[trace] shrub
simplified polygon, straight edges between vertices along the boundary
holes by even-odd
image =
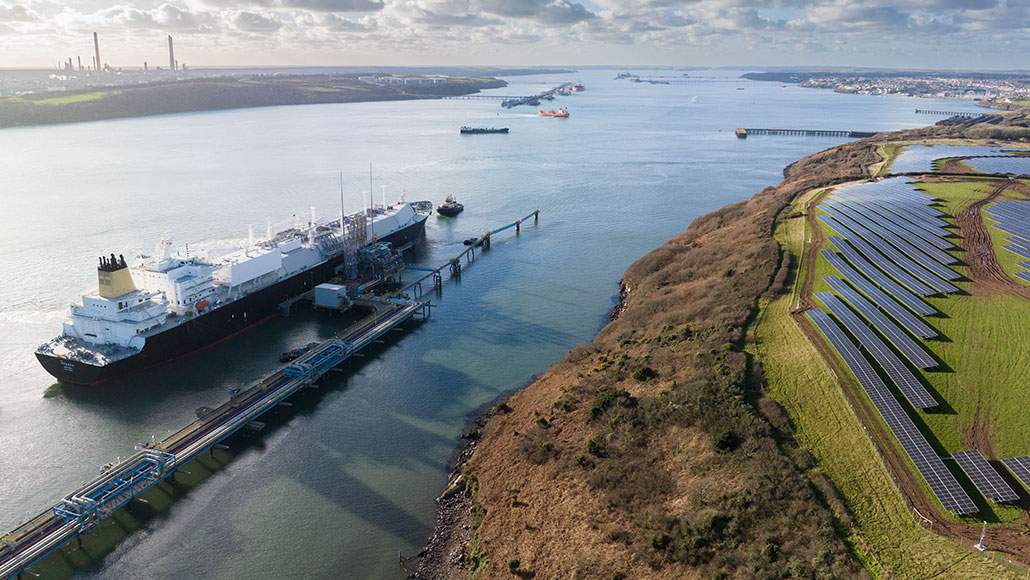
[[[648,366],[642,366],[635,370],[633,374],[633,378],[639,382],[645,382],[654,378],[658,376],[658,373],[652,367]]]
[[[508,567],[510,571],[514,571],[520,569],[520,560],[517,558],[513,558],[508,561]]]
[[[651,545],[654,549],[659,550],[666,550],[669,545],[671,541],[671,537],[664,533],[659,533],[654,536],[651,541]]]

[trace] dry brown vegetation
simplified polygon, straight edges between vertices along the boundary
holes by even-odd
[[[487,422],[481,443],[464,470],[472,482],[479,524],[466,563],[475,578],[861,578],[866,576],[836,532],[838,525],[826,504],[837,500],[826,482],[812,483],[794,466],[804,455],[790,440],[789,423],[775,402],[762,396],[762,370],[746,355],[747,331],[759,301],[789,284],[791,258],[782,254],[771,233],[782,208],[800,191],[863,177],[865,167],[877,161],[873,142],[858,142],[811,156],[786,169],[784,184],[695,220],[687,230],[633,264],[624,275],[623,303],[618,316],[587,346],[579,346],[532,385],[516,394]]]

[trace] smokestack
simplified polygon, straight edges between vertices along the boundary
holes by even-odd
[[[94,31],[93,36],[95,48],[95,66],[97,71],[100,72],[101,62],[99,48],[98,35]]]
[[[77,57],[78,63],[78,69],[80,72],[82,71],[81,56],[79,56]]]
[[[168,40],[169,62],[169,68],[174,71],[176,68],[176,62],[174,56],[173,40],[171,35],[168,35]]]
[[[144,63],[144,72],[148,72],[148,64],[146,60]]]

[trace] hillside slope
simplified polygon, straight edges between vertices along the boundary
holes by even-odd
[[[876,157],[874,144],[858,142],[811,156],[789,168],[784,184],[695,220],[686,231],[637,261],[626,271],[618,317],[604,328],[590,345],[578,347],[536,381],[497,409],[484,428],[481,442],[464,470],[473,491],[477,524],[465,562],[475,578],[629,578],[861,578],[866,576],[835,531],[837,523],[825,505],[825,498],[795,467],[780,449],[789,434],[773,428],[762,413],[773,415],[779,426],[788,428],[776,403],[762,395],[762,373],[745,352],[746,331],[761,296],[779,292],[788,277],[790,261],[770,234],[780,212],[796,193],[819,185],[859,178]]]

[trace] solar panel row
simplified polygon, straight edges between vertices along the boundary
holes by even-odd
[[[947,158],[958,157],[988,156],[1008,155],[1000,148],[992,147],[941,145],[931,146],[911,145],[905,147],[890,167],[892,173],[926,173],[934,171],[934,163],[939,160]]]
[[[860,256],[849,244],[839,237],[834,236],[828,239],[833,245],[839,249],[847,260],[858,270],[886,292],[916,313],[925,316],[935,314],[936,310],[920,299],[914,294],[889,278],[869,262]]]
[[[1018,500],[1018,496],[1004,481],[999,474],[979,451],[974,449],[955,453],[951,456],[969,477],[977,488],[986,498],[999,502],[1009,502]]]
[[[830,204],[829,208],[838,209],[847,217],[836,219],[854,231],[888,259],[931,287],[937,292],[949,293],[959,291],[956,287],[946,282],[944,278],[957,279],[958,274],[905,243],[895,235],[883,232],[878,226],[871,224],[867,218],[858,218],[843,207]],[[856,243],[856,247],[876,264],[880,265],[873,254],[867,253],[861,244]],[[851,241],[858,242],[847,236],[842,236]]]
[[[822,216],[818,218],[836,231],[859,253],[883,271],[917,295],[924,296],[935,294],[937,291],[909,274],[864,241],[860,234],[853,233],[855,228],[863,230],[845,217],[833,213],[834,217]],[[856,261],[843,247],[837,246],[854,265]]]
[[[882,225],[900,236],[917,236],[923,241],[943,250],[952,248],[953,244],[942,237],[943,234],[934,234],[916,225],[902,217],[870,201],[855,197],[839,196],[833,196],[829,199],[838,200],[849,205],[869,218],[877,221]]]
[[[885,228],[850,208],[831,202],[830,204],[862,226],[894,245],[898,249],[921,263],[926,263],[930,261],[923,258],[923,254],[942,264],[955,263],[958,259],[916,237],[911,237],[907,241]]]
[[[1011,471],[1024,486],[1030,488],[1030,456],[1022,456],[1002,460],[1003,464]]]
[[[839,278],[832,276],[824,278],[831,288],[852,305],[867,320],[904,354],[912,364],[918,368],[924,369],[936,367],[938,362],[924,350],[917,342],[891,321],[869,301]]]
[[[912,333],[921,338],[929,338],[937,336],[936,332],[905,308],[895,299],[883,292],[867,279],[856,271],[835,253],[829,250],[823,250],[821,255],[839,272],[842,277],[856,287],[881,308],[888,312],[893,318]]]
[[[1021,175],[1030,175],[1030,158],[1024,157],[1001,157],[999,158],[978,158],[966,160],[966,164],[977,170],[985,173],[998,174]]]
[[[976,512],[977,508],[898,402],[889,391],[864,357],[825,312],[816,309],[807,311],[808,317],[824,334],[856,377],[877,410],[945,510],[960,514],[971,514]]]
[[[926,229],[932,233],[939,235],[947,235],[943,228],[950,225],[939,217],[942,213],[924,206],[884,195],[876,195],[869,193],[849,193],[843,192],[849,197],[875,203],[910,221],[915,224]]]
[[[884,369],[902,393],[915,408],[925,409],[937,406],[937,402],[898,357],[842,302],[830,292],[820,292],[815,295],[844,325],[847,330],[858,339],[860,343]]]

